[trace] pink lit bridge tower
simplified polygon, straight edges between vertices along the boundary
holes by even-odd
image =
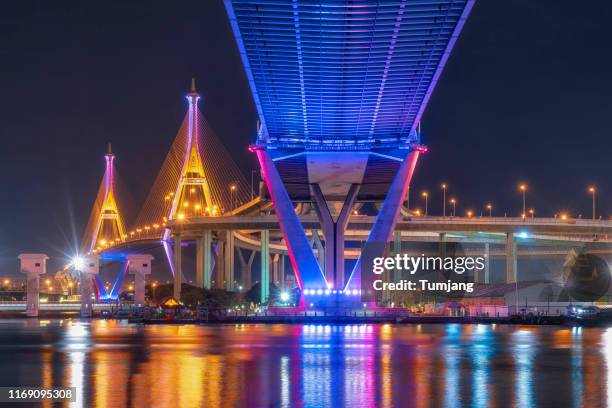
[[[356,205],[376,203],[379,211],[366,243],[387,243],[391,238],[419,156],[425,149],[420,140],[419,122],[452,49],[473,6],[473,0],[428,0],[416,2],[401,0],[374,2],[278,0],[224,0],[226,8],[260,120],[256,141],[250,148],[258,157],[264,179],[276,213],[298,285],[307,300],[318,301],[317,297],[333,295],[338,300],[361,292],[361,256],[351,270],[345,271],[344,232]],[[319,262],[295,208],[296,203],[313,203],[325,241],[324,266]]]

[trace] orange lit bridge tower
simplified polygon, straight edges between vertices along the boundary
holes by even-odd
[[[176,251],[182,244],[180,233],[170,236],[170,230],[165,228],[170,219],[188,223],[193,218],[223,215],[230,212],[235,204],[248,201],[249,195],[246,188],[236,189],[236,185],[247,186],[246,180],[198,108],[199,96],[193,79],[187,96],[188,112],[152,187],[133,228],[128,232],[129,240],[139,240],[160,239],[164,247],[178,287],[183,279],[182,273],[175,273],[181,263],[181,251]],[[211,260],[198,260],[196,276],[199,286],[210,287],[211,271]],[[200,246],[212,246],[212,233],[208,231],[196,243]],[[210,254],[209,250],[197,252]],[[170,248],[173,242],[176,250]]]

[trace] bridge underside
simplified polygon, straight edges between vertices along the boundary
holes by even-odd
[[[355,291],[360,287],[360,260],[350,274],[344,274],[344,232],[355,201],[384,201],[367,242],[389,242],[419,155],[423,151],[418,124],[447,59],[472,7],[472,0],[428,0],[416,2],[397,0],[374,2],[275,0],[224,0],[260,119],[257,141],[253,149],[257,154],[300,288],[319,290]],[[317,260],[294,208],[294,201],[312,201],[321,223],[326,245],[325,275]]]

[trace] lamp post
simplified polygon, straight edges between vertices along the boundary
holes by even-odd
[[[473,211],[471,210],[467,210],[466,214],[468,218],[472,218],[473,214]]]
[[[522,194],[522,218],[524,219],[526,216],[526,192],[527,188],[526,184],[522,183],[519,186],[519,190]]]
[[[596,189],[594,186],[590,186],[588,189],[592,196],[592,219],[595,220],[596,218]]]
[[[237,189],[237,187],[235,184],[231,184],[233,185],[230,185],[231,199],[232,210],[235,209],[235,193]]]
[[[447,216],[446,215],[446,197],[447,185],[446,183],[442,183],[441,186],[443,193],[443,217]]]
[[[486,204],[486,209],[487,209],[489,213],[489,217],[492,217],[492,209],[493,207],[491,203],[487,203],[489,204]]]
[[[456,215],[456,200],[455,198],[451,198],[450,201],[451,206],[452,204],[452,216],[455,217]]]
[[[531,217],[531,219],[534,219],[535,213],[535,211],[532,207],[530,210],[529,208],[529,213]]]
[[[427,216],[428,214],[428,193],[427,191],[423,191],[422,193],[422,197],[424,197],[425,201],[425,210],[424,215]]]

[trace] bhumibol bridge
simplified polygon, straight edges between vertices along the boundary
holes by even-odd
[[[163,246],[174,283],[174,297],[180,299],[181,283],[185,282],[182,248],[191,242],[196,244],[195,285],[206,288],[249,289],[255,281],[261,282],[261,302],[268,300],[270,283],[298,288],[308,305],[324,292],[338,302],[361,289],[361,246],[371,243],[392,243],[397,250],[405,242],[480,242],[487,251],[506,260],[506,282],[517,281],[517,255],[532,256],[567,253],[563,243],[609,242],[612,237],[612,222],[603,221],[477,217],[416,217],[405,205],[408,188],[420,154],[427,150],[421,141],[420,120],[473,5],[473,0],[393,0],[372,2],[276,0],[225,0],[225,5],[259,118],[257,133],[250,148],[259,160],[262,182],[257,195],[252,197],[247,181],[198,108],[199,95],[193,83],[187,98],[187,115],[137,217],[129,222],[122,216],[121,193],[116,189],[113,152],[106,154],[106,168],[84,237],[82,252],[103,262],[120,261],[124,266],[111,290],[103,289],[99,276],[95,280],[100,298],[115,298],[125,271],[130,269],[128,258],[146,252],[143,248],[152,243]],[[521,251],[524,239],[545,243],[539,251]],[[136,280],[136,303],[144,303],[144,278]],[[260,270],[254,273],[251,266],[258,263]]]

